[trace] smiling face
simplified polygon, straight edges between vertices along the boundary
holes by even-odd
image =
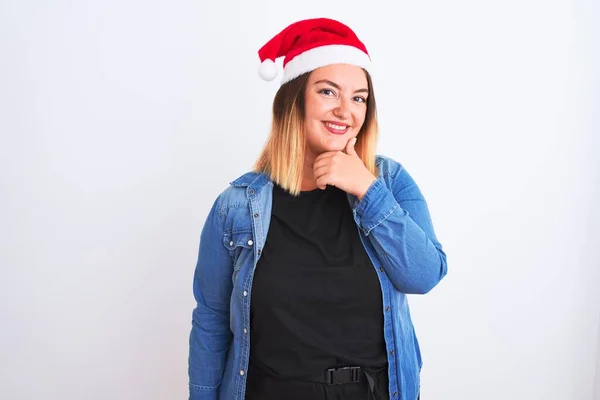
[[[305,118],[304,123],[307,145],[307,158],[313,158],[324,152],[331,151],[343,151],[349,140],[357,136],[365,120],[367,108],[368,84],[364,70],[356,66],[344,64],[335,64],[316,69],[311,73],[305,89]]]

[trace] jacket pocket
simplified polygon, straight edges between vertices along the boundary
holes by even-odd
[[[227,248],[232,259],[234,270],[234,274],[233,278],[234,282],[241,268],[245,265],[250,265],[253,263],[254,251],[254,239],[251,231],[235,231],[233,232],[225,232],[223,238],[223,245]]]

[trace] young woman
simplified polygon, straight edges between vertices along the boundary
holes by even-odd
[[[283,80],[274,100],[271,134],[253,170],[233,181],[216,199],[203,227],[194,281],[195,307],[190,338],[189,378],[191,399],[252,400],[348,400],[389,399],[414,400],[419,398],[421,357],[405,294],[426,294],[447,274],[446,256],[434,232],[426,201],[413,179],[399,162],[376,153],[378,131],[374,90],[369,72],[371,60],[365,47],[348,26],[327,18],[301,20],[287,27],[260,49],[260,76],[269,81],[277,75],[274,60],[284,56]]]

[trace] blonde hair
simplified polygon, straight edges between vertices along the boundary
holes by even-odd
[[[283,84],[276,93],[273,103],[272,114],[272,124],[270,134],[262,151],[253,168],[254,171],[267,174],[271,180],[295,196],[300,193],[303,174],[306,140],[304,126],[304,114],[305,91],[310,73],[306,73],[296,78]],[[371,77],[365,69],[368,86],[367,109],[364,123],[357,136],[355,147],[356,152],[370,172],[377,176],[376,159],[376,150],[379,133],[376,109],[376,105]]]

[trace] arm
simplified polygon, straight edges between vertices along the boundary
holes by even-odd
[[[222,242],[223,238],[223,218],[219,215],[218,199],[210,211],[201,234],[197,264],[195,270],[193,284],[193,293],[197,303],[192,315],[192,326],[189,342],[189,388],[190,400],[218,400],[218,388],[222,381],[226,356],[231,342],[232,336],[229,326],[229,305],[232,289],[232,261]]]
[[[398,169],[393,176],[392,190],[386,187],[381,177],[372,184],[354,209],[356,222],[380,255],[380,260],[390,280],[399,291],[409,294],[425,294],[438,284],[447,272],[446,255],[435,235],[426,201],[415,182],[404,168],[398,164]]]

